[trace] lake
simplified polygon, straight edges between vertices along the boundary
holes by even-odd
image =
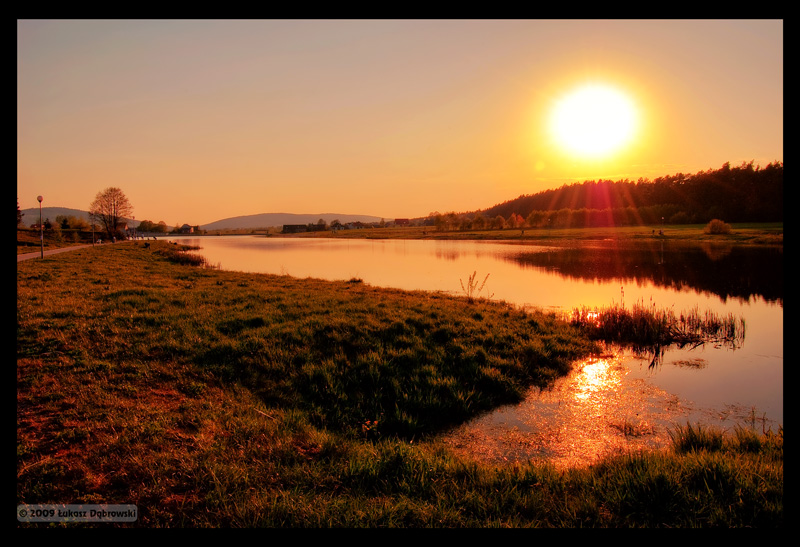
[[[320,238],[269,238],[262,236],[175,236],[167,239],[201,247],[200,253],[213,265],[228,270],[339,280],[358,278],[374,286],[464,294],[461,287],[473,273],[480,283],[489,275],[480,295],[521,307],[535,307],[566,313],[576,308],[642,303],[681,312],[695,309],[744,318],[747,327],[744,342],[737,348],[707,345],[692,349],[669,348],[653,365],[653,355],[639,355],[613,347],[603,356],[575,364],[574,371],[547,391],[532,389],[524,403],[499,409],[447,433],[446,438],[453,447],[498,463],[542,458],[557,464],[580,465],[619,450],[659,448],[668,443],[668,429],[675,424],[693,423],[715,425],[730,429],[743,424],[763,429],[783,426],[783,250],[779,247],[684,243],[667,239],[645,243],[596,241],[554,246],[501,241],[383,240]]]

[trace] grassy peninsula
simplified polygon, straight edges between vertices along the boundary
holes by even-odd
[[[726,435],[689,426],[676,430],[674,448],[664,453],[626,455],[588,468],[561,471],[549,466],[492,467],[455,456],[436,440],[436,433],[498,405],[518,401],[528,385],[544,386],[569,370],[571,361],[598,350],[582,329],[541,311],[522,312],[500,302],[371,287],[357,279],[329,281],[213,270],[181,246],[159,241],[96,246],[17,264],[17,503],[134,503],[139,509],[138,527],[779,527],[783,525],[783,432],[739,430]]]

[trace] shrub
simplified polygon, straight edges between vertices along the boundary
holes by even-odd
[[[728,224],[718,219],[712,219],[707,225],[704,230],[705,233],[710,234],[729,234],[731,231],[731,226]]]

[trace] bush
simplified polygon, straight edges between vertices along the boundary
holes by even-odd
[[[704,230],[705,233],[710,234],[729,234],[731,231],[731,226],[728,224],[718,219],[712,219],[707,225]]]

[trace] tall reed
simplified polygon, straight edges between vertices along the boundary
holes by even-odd
[[[477,272],[475,271],[469,277],[465,287],[463,280],[459,279],[463,291],[467,297],[470,303],[474,301],[483,290],[490,274],[487,274],[480,285],[476,279]],[[494,295],[489,293],[486,298],[490,299]]]
[[[733,314],[721,315],[708,310],[701,313],[697,307],[677,314],[671,309],[657,308],[654,303],[648,306],[640,300],[629,309],[622,305],[617,304],[598,309],[581,308],[573,310],[570,323],[580,328],[593,339],[630,346],[639,350],[648,350],[658,352],[670,346],[684,347],[689,346],[695,347],[709,343],[735,348],[741,346],[744,340],[746,328],[744,319]]]

